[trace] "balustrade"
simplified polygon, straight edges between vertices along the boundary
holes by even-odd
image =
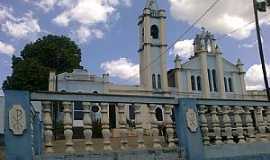
[[[129,137],[129,132],[127,124],[127,109],[130,105],[134,106],[135,117],[136,135],[137,149],[144,149],[147,147],[152,147],[156,149],[161,149],[163,145],[161,144],[164,142],[161,138],[165,138],[159,135],[160,131],[159,129],[159,125],[163,125],[166,129],[166,136],[165,142],[168,148],[176,148],[175,127],[175,125],[172,120],[172,113],[173,105],[163,105],[164,109],[164,122],[159,122],[156,117],[155,111],[156,111],[157,104],[133,104],[115,103],[118,110],[117,120],[119,125],[119,132],[120,138],[119,142],[121,150],[125,150],[129,149],[128,141]],[[89,153],[94,151],[95,145],[93,138],[93,126],[92,121],[94,117],[92,117],[93,113],[92,106],[100,106],[101,120],[101,131],[103,139],[103,149],[106,151],[112,151],[111,137],[112,138],[111,130],[109,124],[109,103],[100,103],[82,102],[82,131],[84,139],[84,151]],[[75,149],[73,137],[74,132],[73,123],[73,106],[73,102],[65,101],[62,102],[63,112],[63,132],[65,140],[65,150],[64,148],[66,154],[75,154]],[[53,145],[53,139],[52,102],[44,101],[42,104],[43,110],[44,132],[44,146],[45,152],[49,154],[54,152]],[[146,120],[142,115],[142,107],[148,107],[149,111],[150,128],[152,135],[152,146],[145,146],[145,129],[143,125],[143,121]]]
[[[270,141],[268,140],[270,129],[270,108],[263,106],[254,106],[250,105],[242,106],[237,105],[233,106],[219,105],[208,105],[206,103],[198,105],[198,111],[199,115],[200,127],[202,134],[202,140],[204,145],[210,145],[229,144],[240,143],[238,144],[247,143],[252,143],[256,142],[256,138],[260,139],[263,142]]]

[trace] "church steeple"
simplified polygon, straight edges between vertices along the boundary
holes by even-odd
[[[144,89],[149,90],[164,91],[160,93],[164,93],[168,91],[167,67],[166,61],[167,63],[166,51],[167,47],[165,31],[165,23],[166,17],[165,10],[159,9],[156,0],[147,0],[146,5],[143,11],[143,13],[139,18],[139,23],[138,21],[140,40],[138,53],[140,54],[140,82]]]
[[[158,10],[159,9],[157,4],[156,0],[147,0],[146,7],[144,7],[152,10]]]

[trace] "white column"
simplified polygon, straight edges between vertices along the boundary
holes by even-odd
[[[171,148],[175,148],[176,146],[174,136],[173,122],[171,118],[171,117],[173,106],[169,105],[165,105],[165,119],[166,131],[168,135],[168,139],[169,143],[168,147]]]
[[[111,146],[111,142],[110,137],[111,139],[111,133],[109,127],[109,104],[107,103],[102,103],[101,106],[102,122],[102,131],[104,147],[104,150],[108,151],[112,150]]]
[[[209,84],[208,73],[208,67],[207,56],[207,52],[204,52],[200,53],[200,63],[201,69],[202,85],[202,93],[203,93],[202,97],[205,98],[209,98],[210,92]]]
[[[223,98],[221,99],[225,98],[225,91],[224,76],[224,69],[223,58],[221,54],[222,53],[216,53],[216,61],[217,71],[216,69],[217,73],[216,71],[217,74],[218,88],[220,96],[220,98]]]
[[[187,79],[187,90],[188,92],[192,92],[191,78],[191,74],[190,70],[188,70],[186,71]]]
[[[138,149],[142,149],[145,148],[144,141],[144,130],[142,124],[141,109],[141,105],[143,104],[135,104],[135,119],[136,127],[137,135],[137,139]]]
[[[181,84],[181,67],[182,69],[181,64],[181,60],[179,56],[177,55],[175,59],[175,84],[178,92],[180,93],[182,91]]]
[[[208,122],[206,115],[206,113],[208,110],[208,109],[205,105],[201,105],[199,109],[200,120],[202,133],[203,139],[203,144],[205,145],[209,145],[210,143],[209,133]]]
[[[168,91],[168,85],[167,68],[167,55],[166,51],[167,49],[166,38],[165,25],[165,21],[166,15],[165,17],[165,12],[161,11],[160,12],[160,13],[162,17],[160,21],[160,34],[161,50],[161,59],[160,57],[161,64],[160,62],[161,66],[161,76],[162,80],[161,81],[162,85],[162,89],[165,91]]]
[[[64,133],[66,141],[66,147],[65,152],[69,154],[73,154],[75,151],[73,147],[73,143],[72,139],[73,135],[72,126],[72,103],[70,102],[63,102],[64,110]]]
[[[119,121],[121,131],[120,132],[121,139],[120,141],[121,145],[121,149],[124,150],[128,149],[128,134],[127,125],[125,113],[125,107],[128,105],[124,104],[118,104]]]
[[[83,120],[84,130],[85,144],[85,148],[86,152],[92,152],[94,150],[92,144],[93,146],[92,137],[92,122],[90,114],[91,112],[91,103],[89,102],[84,102],[82,103],[84,110],[84,115]]]
[[[236,130],[239,141],[239,143],[245,143],[244,135],[243,124],[240,114],[243,114],[243,110],[242,107],[238,106],[235,106],[234,109],[234,122],[236,126]]]
[[[53,135],[52,128],[52,120],[51,113],[52,115],[51,111],[52,103],[48,101],[44,101],[43,103],[42,101],[43,113],[43,118],[44,128],[45,148],[45,152],[48,153],[52,153],[54,152],[53,148],[52,139]]]

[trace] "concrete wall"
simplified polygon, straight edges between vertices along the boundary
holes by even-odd
[[[4,96],[0,96],[0,134],[4,134]]]

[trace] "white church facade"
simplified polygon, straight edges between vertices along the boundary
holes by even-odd
[[[245,74],[244,67],[240,60],[237,60],[236,64],[230,62],[223,57],[220,48],[216,42],[214,35],[204,29],[195,37],[194,44],[194,55],[187,62],[182,63],[180,57],[176,55],[175,62],[175,69],[167,70],[167,52],[166,29],[166,14],[165,10],[159,9],[156,0],[148,0],[143,12],[139,19],[138,23],[139,37],[139,44],[138,55],[140,58],[140,85],[117,85],[110,82],[110,78],[108,74],[104,74],[101,76],[92,75],[86,70],[75,69],[72,73],[64,73],[57,75],[51,71],[49,79],[49,91],[68,92],[76,92],[100,94],[136,95],[172,96],[179,97],[221,99],[263,99],[267,96],[255,96],[246,91],[246,87],[244,78]],[[79,103],[74,102],[73,126],[82,127],[82,108]],[[110,104],[110,108],[109,112],[110,118],[110,128],[118,128],[117,119],[118,111],[114,104]],[[148,107],[142,107],[143,126],[145,129],[150,128],[150,123]],[[127,120],[131,121],[134,120],[134,110],[132,106],[126,106],[126,112]],[[162,124],[164,111],[162,106],[157,106],[156,111],[157,118]],[[117,129],[111,132],[117,137]],[[92,104],[98,107],[98,104]]]

